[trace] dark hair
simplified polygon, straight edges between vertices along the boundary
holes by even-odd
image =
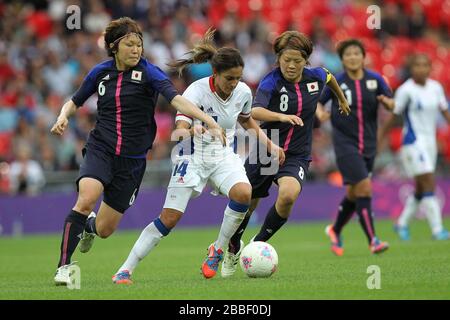
[[[209,28],[199,43],[195,45],[193,49],[186,54],[191,54],[191,57],[187,59],[180,59],[168,64],[167,65],[177,70],[180,76],[181,76],[184,69],[191,64],[203,63],[209,61],[214,71],[218,73],[236,67],[244,67],[244,62],[240,54],[239,50],[229,47],[225,47],[218,49],[214,45],[213,41],[215,30]]]
[[[431,60],[427,54],[423,53],[415,53],[409,57],[409,68],[411,68],[413,64],[415,64],[417,60],[421,58],[425,58],[430,66],[431,64]]]
[[[342,60],[345,50],[350,46],[356,46],[360,48],[364,58],[366,54],[365,48],[361,41],[360,41],[356,39],[349,39],[347,40],[341,41],[337,46],[337,51],[340,58]]]
[[[298,50],[301,54],[304,59],[308,60],[313,50],[313,44],[311,40],[304,34],[297,31],[286,31],[276,38],[272,48],[277,56],[277,60],[279,59],[284,50],[292,49],[293,50]]]
[[[142,31],[137,22],[132,19],[128,17],[121,17],[121,18],[111,21],[106,28],[104,33],[105,49],[107,50],[108,56],[113,57],[117,51],[120,40],[129,34],[133,33],[137,35],[143,43],[143,38]],[[114,46],[110,47],[111,43]]]

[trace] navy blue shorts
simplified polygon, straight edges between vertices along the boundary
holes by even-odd
[[[132,158],[120,157],[89,146],[83,149],[83,161],[80,167],[79,176],[76,182],[78,191],[78,184],[81,179],[85,177],[90,177],[100,181],[103,185],[104,189],[104,193],[103,201],[108,205],[122,214],[132,205],[138,194],[140,185],[146,169],[146,159],[142,158],[136,159]]]
[[[293,177],[298,180],[303,190],[303,183],[306,179],[306,176],[308,172],[310,161],[305,160],[293,155],[286,155],[286,159],[284,163],[275,174],[271,175],[264,174],[262,170],[267,169],[268,165],[262,165],[261,163],[253,164],[249,164],[249,159],[246,160],[245,167],[248,178],[252,186],[252,199],[261,198],[266,198],[269,194],[269,190],[273,182],[277,183],[278,179],[285,176]]]
[[[353,185],[369,177],[373,169],[374,161],[376,156],[370,157],[365,157],[359,154],[352,154],[343,156],[336,159],[337,164],[338,168],[341,173],[343,177],[344,184],[349,185],[347,184]]]

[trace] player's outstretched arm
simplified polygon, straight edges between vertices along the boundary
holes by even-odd
[[[333,75],[330,74],[331,77],[327,84],[327,85],[333,92],[337,98],[338,100],[340,112],[349,115],[351,111],[347,101],[344,94],[341,89],[336,79]]]
[[[282,165],[285,160],[285,155],[284,150],[272,142],[251,116],[245,118],[240,116],[238,120],[242,127],[246,130],[250,130],[249,132],[256,134],[257,138],[261,141],[266,145],[268,151],[273,155],[278,158],[279,164]]]
[[[208,131],[210,134],[219,138],[224,146],[226,145],[226,135],[225,131],[221,128],[213,118],[202,111],[194,105],[194,104],[184,97],[179,94],[172,99],[171,104],[173,106],[181,113],[192,117],[200,120],[205,123],[208,127]]]
[[[252,118],[259,121],[272,122],[288,122],[292,124],[293,125],[298,125],[303,126],[303,122],[302,119],[295,115],[288,115],[276,112],[274,112],[262,107],[254,107],[252,110],[251,114]]]
[[[176,122],[176,126],[174,131],[172,134],[172,141],[182,141],[192,136],[191,131],[191,125],[189,122],[182,120],[177,120]]]
[[[200,136],[201,135],[207,131],[206,128],[200,125],[190,124],[189,122],[182,120],[177,120],[176,123],[176,134],[175,136],[178,141],[184,140],[185,139],[196,135]]]
[[[392,111],[394,110],[395,106],[395,100],[384,95],[378,95],[377,98],[378,100],[387,110]]]
[[[57,119],[57,120],[51,129],[51,133],[55,134],[62,135],[66,128],[67,128],[68,122],[68,118],[73,115],[76,111],[77,107],[73,101],[69,99],[63,106]]]

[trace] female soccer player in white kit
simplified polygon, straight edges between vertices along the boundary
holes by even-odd
[[[208,255],[202,266],[202,272],[205,278],[212,278],[216,273],[223,256],[223,250],[240,224],[249,208],[251,197],[251,187],[241,160],[232,147],[237,121],[246,129],[253,129],[257,136],[265,142],[270,153],[278,155],[280,163],[284,161],[284,151],[271,142],[251,117],[252,93],[249,87],[240,81],[244,65],[243,61],[238,50],[233,48],[215,48],[212,42],[214,31],[208,30],[201,43],[194,47],[191,58],[170,64],[181,72],[189,64],[210,61],[213,69],[213,76],[194,81],[182,95],[214,118],[226,131],[227,144],[225,148],[220,141],[211,137],[208,133],[193,135],[193,148],[190,153],[183,150],[183,154],[175,164],[161,215],[144,229],[125,262],[113,277],[113,283],[131,284],[131,274],[137,265],[179,221],[190,199],[200,194],[208,181],[222,194],[228,196],[230,201],[225,210],[222,224],[218,238],[208,249]],[[183,114],[176,114],[177,129],[188,129],[200,123]]]
[[[410,240],[410,235],[408,225],[410,220],[420,206],[423,206],[432,231],[433,238],[437,240],[449,239],[449,233],[443,226],[441,215],[441,209],[435,194],[435,178],[434,174],[437,158],[436,125],[439,110],[450,124],[450,114],[443,88],[439,82],[428,78],[431,70],[431,62],[428,56],[421,54],[416,54],[411,61],[411,77],[397,89],[395,96],[395,105],[394,114],[386,124],[382,131],[383,135],[393,124],[395,115],[403,115],[403,143],[400,155],[406,173],[415,178],[415,194],[408,197],[403,210],[395,226],[396,231],[402,240]]]

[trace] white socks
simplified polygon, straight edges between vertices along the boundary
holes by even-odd
[[[409,222],[421,205],[424,210],[429,224],[433,234],[439,233],[443,228],[441,210],[437,199],[434,193],[426,193],[419,201],[414,195],[410,195],[406,200],[404,208],[398,220],[398,224],[400,227],[404,227],[408,226]]]
[[[409,222],[411,219],[416,213],[419,207],[419,203],[421,203],[417,199],[414,194],[410,194],[412,195],[409,195],[406,201],[402,212],[398,220],[398,224],[400,227],[404,227],[408,226]]]
[[[421,203],[423,205],[427,219],[433,234],[434,235],[442,231],[443,227],[441,213],[441,209],[435,195],[429,195],[422,198]]]
[[[218,238],[215,243],[215,248],[217,249],[221,248],[223,250],[228,247],[228,244],[231,238],[239,227],[241,223],[245,217],[245,215],[248,210],[249,206],[245,205],[239,204],[233,201],[230,201],[225,210],[222,224],[220,229]]]
[[[118,272],[125,270],[128,270],[131,274],[141,260],[147,256],[150,251],[159,243],[163,235],[157,228],[154,222],[151,222],[142,232],[140,236],[134,245],[127,259],[124,264],[120,267]]]

